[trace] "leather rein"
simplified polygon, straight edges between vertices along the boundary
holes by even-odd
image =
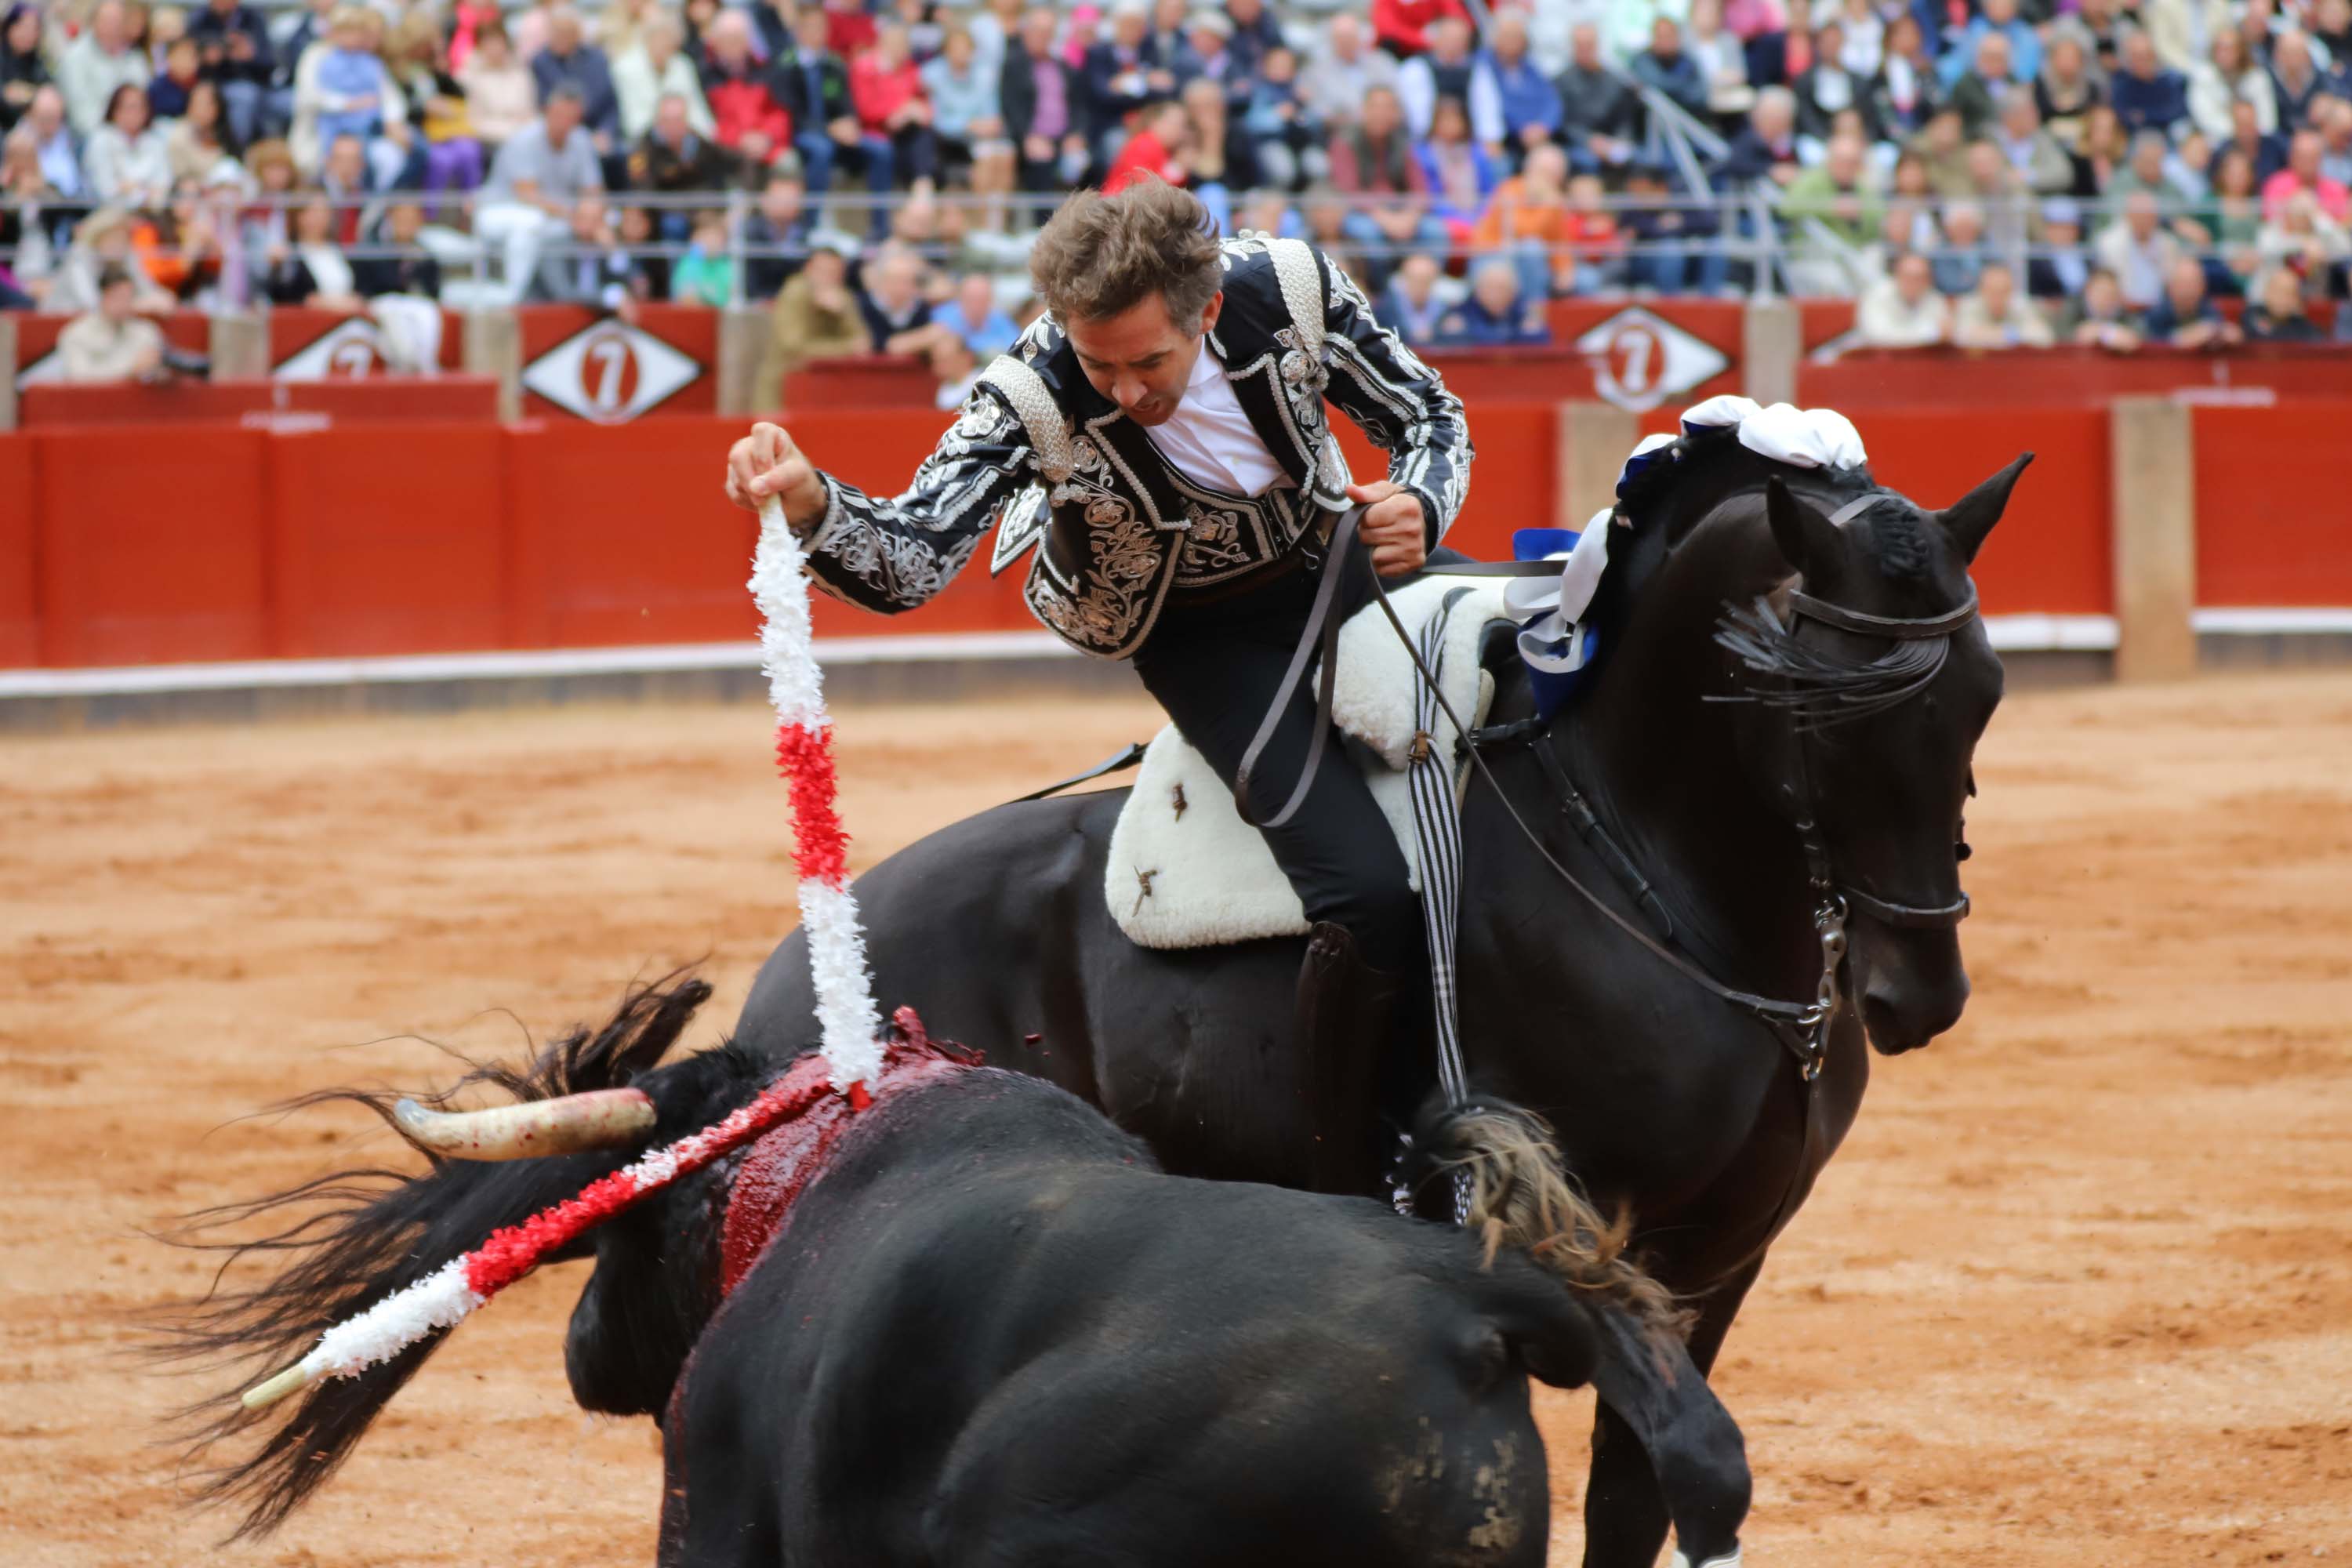
[[[1801,726],[1795,740],[1798,830],[1816,901],[1813,921],[1823,963],[1814,1000],[1799,1004],[1730,986],[1673,946],[1675,930],[1663,900],[1575,787],[1550,744],[1548,728],[1537,718],[1475,730],[1454,710],[1374,573],[1374,597],[1475,766],[1522,837],[1562,882],[1623,934],[1703,990],[1764,1022],[1792,1055],[1809,1086],[1818,1078],[1827,1056],[1831,1022],[1841,1005],[1841,981],[1850,907],[1891,925],[1916,928],[1953,927],[1969,912],[1967,895],[1937,906],[1902,905],[1839,879],[1816,820],[1807,742]],[[1237,770],[1234,799],[1244,822],[1278,827],[1298,810],[1327,751],[1336,677],[1339,586],[1354,556],[1363,507],[1339,514],[1308,617],[1279,687]],[[1518,742],[1529,744],[1559,795],[1559,808],[1660,931],[1654,936],[1607,901],[1563,865],[1519,811],[1484,756],[1486,746]],[[1249,785],[1256,765],[1318,648],[1321,655],[1315,727],[1307,758],[1285,805],[1261,824],[1249,807]],[[1846,632],[1902,642],[1951,636],[1977,618],[1979,603],[1972,583],[1964,604],[1936,617],[1885,617],[1837,605],[1796,590],[1787,595],[1791,622],[1804,618]],[[1529,576],[1557,574],[1557,562],[1511,562],[1448,565],[1435,575]],[[1831,520],[1840,523],[1877,499],[1874,494],[1850,504]]]

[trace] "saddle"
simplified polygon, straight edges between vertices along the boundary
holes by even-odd
[[[1242,820],[1230,790],[1196,750],[1170,724],[1147,746],[1133,790],[1113,829],[1104,877],[1108,910],[1126,936],[1144,947],[1176,950],[1309,933],[1302,905],[1257,828]],[[1360,767],[1403,852],[1416,892],[1421,883],[1407,774],[1417,742],[1412,656],[1375,602],[1356,612],[1339,631],[1331,713],[1348,752],[1325,764]],[[1416,640],[1433,617],[1451,610],[1434,673],[1447,702],[1473,726],[1483,721],[1495,687],[1480,656],[1491,623],[1507,622],[1501,579],[1447,575],[1441,567],[1389,595],[1399,618]],[[1457,741],[1449,731],[1429,740],[1451,752]],[[1467,774],[1456,766],[1457,792]]]

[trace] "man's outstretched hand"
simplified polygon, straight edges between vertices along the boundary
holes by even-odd
[[[806,530],[821,518],[827,503],[824,481],[782,426],[761,421],[730,448],[725,486],[727,496],[737,506],[756,512],[770,495],[781,498],[787,521],[797,530]]]
[[[1426,522],[1419,497],[1386,479],[1347,487],[1348,497],[1368,508],[1359,525],[1360,534],[1371,548],[1375,574],[1381,577],[1397,577],[1420,569],[1426,562]]]

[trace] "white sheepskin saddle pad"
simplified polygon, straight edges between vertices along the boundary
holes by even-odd
[[[1151,742],[1109,842],[1105,890],[1109,910],[1128,937],[1145,947],[1173,950],[1305,934],[1310,930],[1300,901],[1258,831],[1240,819],[1229,789],[1171,724]],[[1412,660],[1375,602],[1352,616],[1340,630],[1332,716],[1340,731],[1362,742],[1378,761],[1364,763],[1367,777],[1420,889],[1407,773],[1416,730]],[[1472,725],[1482,722],[1492,696],[1493,679],[1477,667],[1484,626],[1505,615],[1500,579],[1431,575],[1390,595],[1400,618],[1416,637],[1452,590],[1467,590],[1454,605],[1437,668],[1446,701]],[[1325,753],[1324,766],[1359,766],[1352,752],[1334,748]],[[1455,740],[1449,731],[1435,738],[1449,754]],[[1279,778],[1270,784],[1286,795],[1292,781]]]

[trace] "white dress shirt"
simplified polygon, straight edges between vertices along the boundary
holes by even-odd
[[[1198,484],[1240,497],[1256,497],[1289,481],[1288,476],[1251,424],[1226,377],[1223,367],[1203,340],[1182,399],[1168,421],[1144,429],[1157,448],[1179,471]]]

